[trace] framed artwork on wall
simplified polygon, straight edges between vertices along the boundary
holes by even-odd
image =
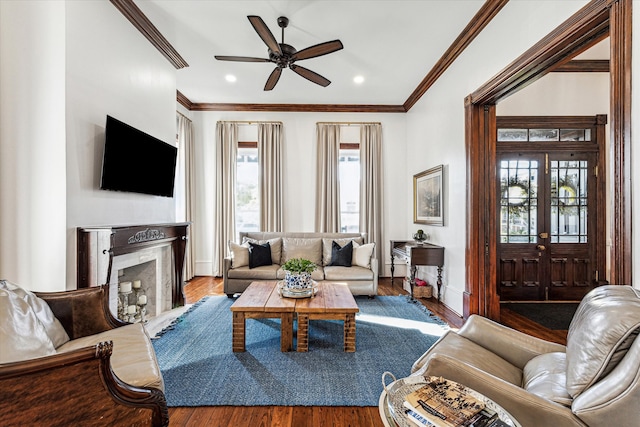
[[[417,174],[413,176],[413,187],[414,223],[442,226],[444,225],[443,173],[443,164],[432,168]]]

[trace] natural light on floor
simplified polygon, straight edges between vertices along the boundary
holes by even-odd
[[[417,330],[426,335],[437,336],[442,336],[449,328],[446,326],[438,324],[400,318],[384,316],[380,316],[364,314],[356,314],[357,321],[383,325],[405,329],[412,329]]]

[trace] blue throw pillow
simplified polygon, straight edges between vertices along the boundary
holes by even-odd
[[[256,267],[263,266],[272,265],[271,250],[269,242],[267,242],[264,244],[258,244],[249,242],[249,268],[251,269]]]
[[[342,247],[335,241],[333,241],[332,246],[332,254],[330,266],[340,266],[351,267],[352,263],[352,257],[353,247],[352,240]]]

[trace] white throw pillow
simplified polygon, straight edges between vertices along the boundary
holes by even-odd
[[[14,362],[47,356],[56,353],[55,347],[46,330],[29,304],[5,286],[0,288],[0,364]]]
[[[0,280],[0,289],[5,289],[13,293],[19,298],[25,301],[31,308],[39,321],[45,329],[55,348],[57,348],[70,340],[66,331],[54,314],[47,303],[32,292],[22,288],[15,284],[5,280]]]
[[[236,268],[250,265],[249,264],[249,250],[248,252],[249,245],[248,243],[238,244],[229,240],[228,244],[231,255],[232,261],[232,268]]]
[[[355,265],[366,268],[371,268],[371,259],[373,251],[375,247],[375,243],[371,243],[360,245],[354,241],[353,244],[352,265]]]

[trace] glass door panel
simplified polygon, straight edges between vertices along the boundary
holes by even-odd
[[[539,165],[537,160],[501,160],[500,165],[500,213],[501,217],[500,236],[500,243],[533,243],[537,242],[538,226],[537,218],[538,200],[538,169]]]

